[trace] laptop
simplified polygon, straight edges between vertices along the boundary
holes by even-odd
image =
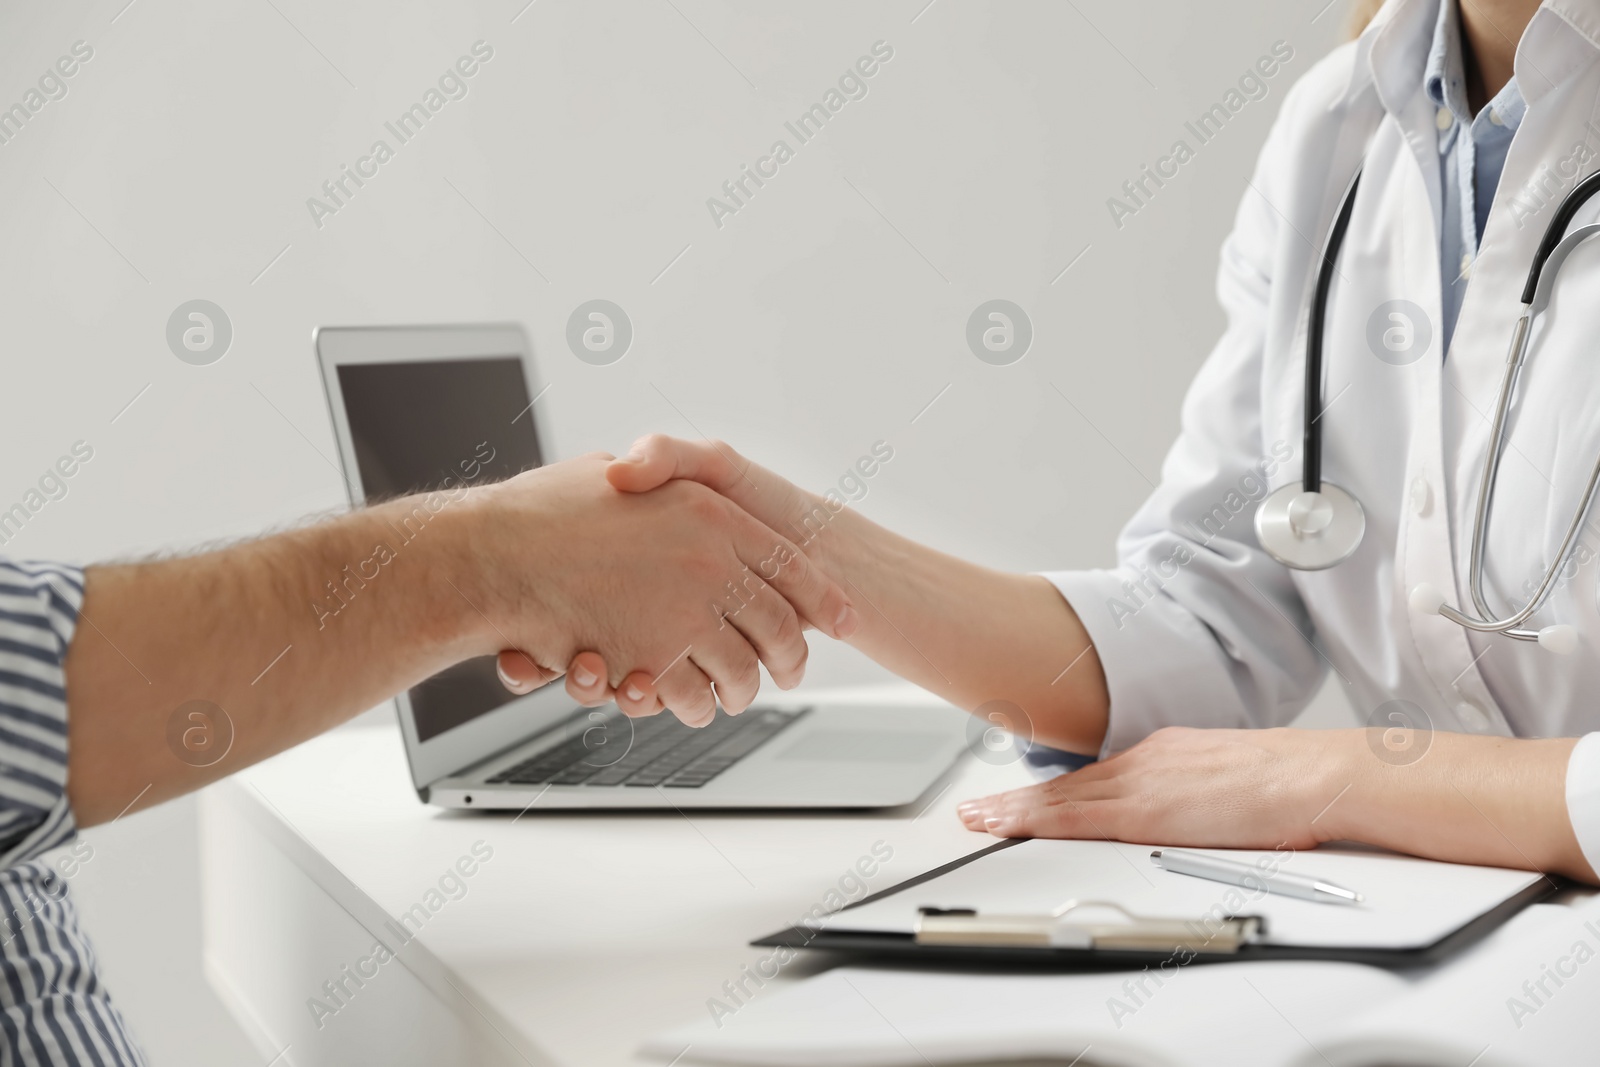
[[[691,730],[668,713],[632,720],[615,707],[588,709],[574,703],[558,683],[518,698],[500,685],[491,656],[450,667],[397,697],[400,726],[415,788],[423,802],[455,809],[882,808],[913,803],[939,780],[967,745],[968,716],[954,708],[902,707],[783,698],[754,705],[737,717],[719,711],[711,726]],[[530,343],[519,324],[321,328],[313,338],[352,504],[368,503],[457,483],[501,480],[544,463],[550,455],[546,414],[550,402],[537,391]]]

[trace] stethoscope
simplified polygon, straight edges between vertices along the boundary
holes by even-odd
[[[1577,630],[1564,623],[1530,630],[1522,625],[1547,601],[1572,551],[1600,485],[1600,457],[1596,462],[1585,492],[1554,560],[1533,596],[1519,612],[1496,618],[1483,593],[1484,545],[1493,508],[1494,487],[1507,436],[1507,417],[1526,352],[1533,318],[1545,309],[1563,261],[1578,244],[1600,232],[1600,224],[1588,224],[1562,236],[1577,211],[1600,189],[1600,171],[1586,177],[1565,196],[1545,230],[1521,296],[1521,312],[1512,337],[1491,432],[1491,446],[1479,486],[1469,566],[1471,595],[1478,617],[1446,604],[1443,593],[1426,582],[1411,589],[1408,602],[1416,610],[1440,615],[1468,629],[1538,642],[1542,647],[1565,655],[1577,649]],[[1321,478],[1323,344],[1328,298],[1338,253],[1347,232],[1360,175],[1359,171],[1348,187],[1326,239],[1310,311],[1306,348],[1305,385],[1304,466],[1302,482],[1285,485],[1265,498],[1256,513],[1255,526],[1260,545],[1276,561],[1299,570],[1329,569],[1349,558],[1360,545],[1365,529],[1365,511],[1349,492]]]

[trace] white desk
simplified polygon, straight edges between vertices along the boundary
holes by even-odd
[[[728,981],[764,995],[741,969],[768,955],[746,941],[795,922],[882,840],[894,853],[866,885],[873,892],[991,843],[963,828],[953,814],[959,800],[1029,782],[1022,766],[991,766],[967,756],[916,808],[885,812],[764,816],[660,813],[629,815],[460,815],[425,807],[414,796],[396,729],[389,725],[339,730],[215,786],[201,798],[201,858],[205,967],[214,986],[272,1066],[337,1064],[523,1064],[586,1067],[638,1063],[633,1052],[645,1035],[707,1014]],[[494,852],[464,882],[466,893],[439,906],[393,961],[369,963],[363,986],[347,978],[348,1002],[318,1026],[307,1000],[335,981],[371,954],[376,939],[393,948],[398,941],[390,927],[480,841]],[[765,988],[812,973],[826,962],[801,958]],[[873,691],[877,699],[932,699],[899,687]]]

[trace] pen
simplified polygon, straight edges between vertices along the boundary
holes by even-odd
[[[1182,850],[1165,849],[1151,852],[1151,859],[1154,864],[1174,873],[1189,875],[1243,887],[1254,888],[1321,903],[1344,904],[1357,904],[1365,901],[1362,894],[1326,881],[1303,875],[1280,872],[1268,873],[1252,865],[1229,859]]]

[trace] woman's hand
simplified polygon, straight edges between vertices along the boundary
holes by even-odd
[[[835,491],[831,500],[800,488],[787,479],[749,460],[724,442],[686,441],[655,433],[637,440],[628,454],[609,463],[605,475],[612,486],[624,492],[647,492],[676,479],[697,482],[728,498],[761,523],[805,550],[806,555],[828,566],[823,552],[829,541],[823,534],[846,503]]]
[[[964,803],[957,810],[967,828],[1006,837],[1105,838],[1138,843],[1239,848],[1309,848],[1328,839],[1334,823],[1322,815],[1355,778],[1348,757],[1350,731],[1196,729],[1172,726],[1109,758],[1040,784]]]
[[[1329,840],[1355,841],[1432,859],[1558,873],[1593,885],[1599,880],[1580,849],[1567,813],[1564,778],[1575,738],[1517,739],[1415,730],[1197,729],[1172,726],[1109,758],[1044,783],[964,803],[957,810],[967,828],[1006,837],[1102,838],[1156,845],[1237,848],[1311,848]]]

